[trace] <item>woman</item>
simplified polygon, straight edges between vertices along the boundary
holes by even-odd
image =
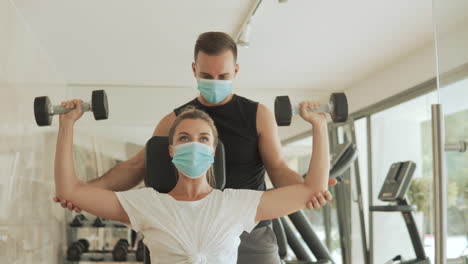
[[[82,115],[80,99],[61,103],[66,108],[75,109],[60,116],[60,121],[55,160],[55,179],[57,196],[97,216],[122,222],[145,235],[144,242],[151,251],[151,263],[236,263],[238,245],[240,241],[239,237],[243,231],[250,232],[259,221],[271,219],[286,215],[304,208],[315,194],[326,190],[328,181],[329,161],[327,124],[325,115],[311,112],[305,109],[310,108],[315,109],[319,106],[310,102],[303,102],[300,106],[302,118],[312,124],[314,141],[311,160],[308,172],[303,184],[293,185],[268,191],[241,190],[227,189],[223,191],[217,190],[210,186],[207,172],[213,163],[215,150],[217,143],[217,131],[210,117],[200,110],[190,109],[179,115],[172,125],[169,135],[169,151],[179,175],[177,185],[167,194],[159,193],[152,188],[146,188],[121,192],[114,192],[94,187],[78,179],[74,170],[73,151],[73,125]]]

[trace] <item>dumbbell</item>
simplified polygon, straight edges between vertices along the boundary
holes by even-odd
[[[129,249],[129,244],[127,240],[125,239],[120,239],[116,244],[113,249],[112,254],[114,262],[115,261],[126,261]]]
[[[144,245],[142,240],[140,240],[137,245],[136,256],[136,260],[139,261],[143,261],[144,259],[144,251],[145,245]]]
[[[81,239],[77,241],[72,243],[67,250],[67,259],[70,261],[79,261],[83,253],[88,252],[89,248],[89,242],[85,239]]]
[[[343,93],[332,93],[329,99],[329,102],[320,105],[320,109],[312,110],[311,111],[320,113],[330,113],[333,122],[345,122],[348,117],[348,103],[346,95]],[[292,120],[292,116],[300,113],[299,105],[292,106],[289,96],[277,96],[274,103],[274,108],[276,121],[279,126],[289,126]]]
[[[60,105],[51,105],[50,99],[46,96],[42,96],[40,97],[36,97],[34,101],[34,113],[36,122],[38,126],[50,126],[52,122],[53,115],[62,114],[72,111]],[[92,111],[94,116],[95,120],[103,120],[108,118],[108,107],[107,96],[104,90],[96,90],[92,92],[92,96],[91,103],[87,102],[82,103],[81,107],[83,112]]]
[[[103,227],[107,224],[103,223],[104,222],[100,219],[102,218],[96,217],[95,221],[93,223],[93,227]]]
[[[75,216],[75,217],[70,224],[70,227],[82,227],[83,225],[82,221],[85,221],[86,219],[86,218],[83,214],[79,214]]]

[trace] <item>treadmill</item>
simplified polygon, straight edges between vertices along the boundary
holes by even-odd
[[[429,264],[430,260],[426,255],[417,226],[414,219],[412,212],[416,210],[416,206],[409,204],[406,198],[406,194],[416,167],[415,163],[411,161],[393,163],[390,169],[379,194],[378,199],[382,201],[392,203],[391,205],[381,206],[371,206],[369,211],[376,212],[401,212],[409,234],[416,255],[416,259],[404,260],[401,255],[396,256],[384,264],[391,264],[395,263],[404,264]]]

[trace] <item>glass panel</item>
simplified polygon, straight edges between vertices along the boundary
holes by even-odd
[[[430,119],[431,121],[430,105],[437,102],[437,93],[432,93],[422,96],[385,110],[371,116],[372,160],[372,196],[371,205],[387,205],[378,199],[378,195],[391,165],[396,162],[410,160],[416,163],[416,170],[413,177],[413,183],[408,192],[409,202],[418,205],[418,210],[414,215],[420,232],[423,236],[423,242],[426,252],[430,257],[433,251],[431,218],[432,214],[431,198],[432,164]],[[406,259],[415,258],[415,254],[401,213],[374,212],[372,226],[373,238],[373,263],[384,263],[399,254]]]
[[[356,185],[356,169],[360,175],[363,204],[364,219],[366,228],[366,236],[367,244],[369,243],[368,220],[368,190],[368,146],[367,142],[368,138],[367,131],[367,118],[363,118],[354,121],[355,133],[356,142],[355,142],[358,152],[358,168],[354,168],[352,171],[352,193],[357,194]],[[354,205],[351,209],[352,235],[351,239],[352,241],[352,263],[365,263],[363,251],[362,234],[360,223],[359,209],[356,203]]]
[[[308,169],[310,161],[313,141],[313,138],[310,136],[305,138],[283,146],[283,153],[287,162],[289,167],[302,175],[306,173]],[[332,257],[336,262],[338,264],[342,263],[340,243],[335,200],[327,205],[331,208],[331,219],[330,246],[329,250]],[[324,209],[323,208],[316,210],[305,209],[304,211],[310,220],[314,230],[324,245],[327,245],[324,217]]]
[[[467,101],[468,95],[468,28],[468,1],[460,0],[447,1],[443,0],[433,0],[433,12],[436,29],[436,48],[439,88],[440,102],[444,116],[445,138],[445,143],[454,143],[460,141],[468,141],[468,105]],[[447,222],[447,258],[454,258],[468,254],[467,250],[468,244],[467,240],[468,228],[467,222],[468,212],[467,201],[468,191],[468,152],[445,152],[445,160],[447,183],[447,208],[446,212]]]
[[[446,152],[445,157],[447,184],[447,227],[447,258],[454,258],[468,254],[467,248],[468,244],[467,238],[468,232],[468,209],[467,205],[468,191],[468,152],[461,153],[457,152]],[[444,114],[445,124],[445,137],[447,143],[460,141],[461,140],[468,141],[468,106],[467,102],[468,94],[468,78],[461,81],[445,86],[441,91],[440,96]]]
[[[34,97],[41,95],[50,95],[53,101],[60,97],[64,99],[67,88],[65,81],[55,70],[56,68],[40,45],[38,41],[18,12],[13,1],[0,0],[0,263],[63,263],[61,256],[63,256],[62,245],[67,245],[62,227],[65,226],[65,210],[59,208],[50,200],[54,193],[53,164],[51,160],[55,151],[55,144],[51,143],[57,137],[47,128],[40,128],[36,126],[32,110]]]

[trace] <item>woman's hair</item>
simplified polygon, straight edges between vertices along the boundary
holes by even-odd
[[[174,141],[174,137],[175,131],[179,124],[183,121],[189,119],[197,119],[205,121],[210,127],[212,131],[213,137],[213,147],[216,147],[218,143],[218,133],[213,121],[207,113],[192,106],[185,107],[183,110],[177,117],[174,121],[169,130],[169,135],[168,137],[169,141],[169,145],[172,145]],[[216,187],[216,182],[213,167],[212,165],[207,172],[207,180],[210,185],[214,188]]]

